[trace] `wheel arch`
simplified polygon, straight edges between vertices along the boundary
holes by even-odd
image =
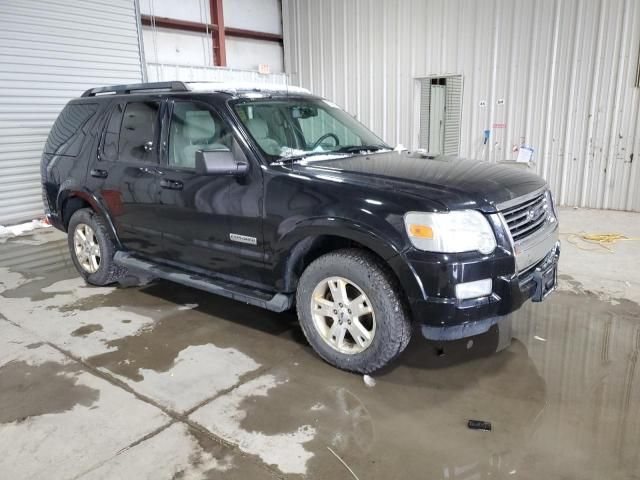
[[[394,268],[388,260],[400,254],[400,249],[392,243],[384,240],[381,236],[365,228],[359,228],[351,223],[346,223],[346,228],[325,228],[316,225],[312,228],[304,228],[297,231],[294,238],[282,243],[286,245],[277,268],[279,285],[278,289],[288,292],[295,292],[300,277],[308,265],[321,256],[330,252],[347,248],[358,248],[369,252],[380,260],[398,280],[401,280]],[[331,222],[338,222],[334,218]]]
[[[60,213],[63,229],[67,231],[70,219],[77,210],[84,208],[88,208],[94,211],[98,215],[104,219],[110,235],[117,245],[120,246],[120,244],[114,224],[103,202],[94,194],[90,192],[82,190],[75,190],[69,189],[60,191],[57,198],[58,210]]]

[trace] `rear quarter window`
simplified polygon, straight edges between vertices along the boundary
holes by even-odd
[[[83,128],[96,112],[98,107],[97,104],[68,104],[62,111],[55,122],[51,130],[44,148],[44,153],[68,156],[77,156],[83,143],[86,133]]]

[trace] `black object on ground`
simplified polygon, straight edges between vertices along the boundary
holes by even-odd
[[[472,420],[472,419],[468,421],[468,428],[476,430],[480,430],[491,431],[492,427],[491,422],[484,421],[478,420]]]

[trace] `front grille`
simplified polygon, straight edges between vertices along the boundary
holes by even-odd
[[[543,227],[550,214],[550,206],[548,202],[546,192],[544,192],[532,199],[502,211],[503,216],[509,229],[514,242],[520,241],[533,234]]]

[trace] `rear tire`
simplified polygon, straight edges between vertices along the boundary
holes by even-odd
[[[324,255],[310,264],[301,276],[296,295],[297,313],[305,336],[318,355],[332,365],[344,370],[361,373],[371,373],[383,367],[396,358],[408,345],[411,335],[411,322],[408,308],[402,295],[399,283],[387,266],[373,254],[359,249],[344,249]]]
[[[125,278],[127,270],[115,264],[113,258],[116,251],[116,246],[110,235],[103,218],[90,209],[86,208],[78,210],[72,215],[68,227],[68,242],[71,258],[77,270],[87,283],[99,286],[110,285]]]

